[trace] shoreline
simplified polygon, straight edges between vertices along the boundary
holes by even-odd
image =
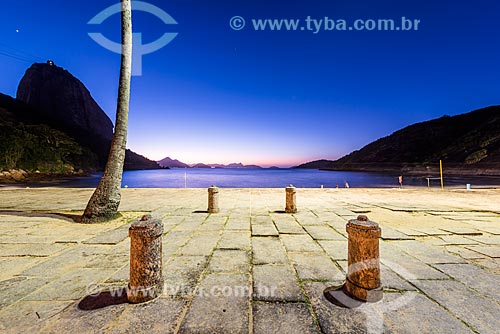
[[[346,172],[362,172],[369,173],[405,175],[415,177],[434,177],[439,176],[440,172],[438,167],[427,168],[421,165],[411,166],[406,165],[404,166],[378,167],[369,166],[345,168],[317,168],[323,171]],[[477,168],[469,169],[461,167],[449,167],[445,165],[444,168],[444,174],[453,177],[487,177],[500,178],[500,168],[488,167],[490,168]]]

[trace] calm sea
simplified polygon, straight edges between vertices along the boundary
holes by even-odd
[[[318,188],[322,186],[326,188],[343,187],[347,181],[351,187],[398,187],[398,175],[394,175],[359,172],[340,172],[300,169],[172,169],[164,170],[125,171],[122,185],[132,188],[206,188],[212,185],[228,188],[283,188],[290,184],[300,188]],[[75,187],[79,188],[96,187],[101,176],[99,173],[90,177],[78,178],[73,178],[56,182],[44,183],[29,186],[37,187],[44,186]],[[469,183],[474,186],[487,185],[500,185],[500,178],[444,178],[447,186],[464,186]],[[411,186],[427,186],[427,179],[420,177],[404,177],[404,184]],[[431,180],[431,187],[439,187],[439,180]]]

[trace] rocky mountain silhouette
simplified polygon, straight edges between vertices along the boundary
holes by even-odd
[[[448,173],[462,175],[500,175],[500,106],[492,106],[456,116],[444,116],[440,118],[408,126],[386,137],[377,140],[335,161],[327,160],[320,160],[302,164],[297,168],[315,168],[333,170],[366,171],[391,171],[403,172],[407,174],[435,174],[440,160],[444,163]]]
[[[167,157],[163,159],[157,162],[161,167],[176,168],[187,168],[191,167],[189,165],[179,161],[180,160],[174,159],[169,158],[171,157]]]
[[[73,138],[81,145],[88,148],[97,155],[100,167],[104,167],[107,159],[113,133],[113,123],[92,97],[89,91],[83,83],[66,70],[49,62],[45,63],[35,63],[27,70],[20,82],[16,96],[17,100],[23,102],[38,114],[39,119],[44,123],[55,129],[63,132]],[[125,164],[125,169],[155,169],[161,167],[156,163],[127,149]]]

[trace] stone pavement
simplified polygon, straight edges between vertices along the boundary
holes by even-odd
[[[298,214],[284,214],[285,189],[220,189],[220,214],[206,214],[207,189],[124,189],[121,211],[124,216],[109,223],[90,225],[75,224],[68,216],[81,213],[92,191],[88,189],[68,189],[50,188],[30,189],[0,188],[0,333],[36,332],[54,333],[347,333],[497,333],[500,326],[500,190],[444,191],[421,189],[297,189]],[[324,288],[341,283],[345,276],[347,258],[346,221],[362,213],[381,225],[383,237],[380,242],[382,278],[384,289],[384,301],[350,310],[339,308],[327,302],[322,295]],[[127,233],[129,224],[146,212],[162,219],[165,227],[163,238],[163,272],[165,283],[164,294],[157,300],[141,305],[128,304],[121,293],[128,282],[129,239]]]

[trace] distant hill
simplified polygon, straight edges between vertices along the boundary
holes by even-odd
[[[3,108],[8,109],[16,116],[21,115],[23,110],[30,110],[30,123],[43,124],[60,131],[71,137],[81,146],[89,149],[97,156],[99,168],[103,168],[107,160],[113,134],[113,123],[96,102],[82,82],[62,68],[52,64],[34,63],[26,72],[20,82],[15,99],[4,101]],[[127,149],[124,168],[129,170],[138,169],[153,169],[162,168],[156,163]]]
[[[189,165],[178,160],[170,158],[171,157],[167,157],[158,161],[158,164],[163,167],[178,168],[252,168],[257,169],[262,167],[255,165],[244,165],[241,163],[231,163],[226,165],[224,164],[212,164],[198,163]]]
[[[495,175],[500,175],[500,106],[492,106],[456,116],[446,116],[436,119],[411,125],[392,134],[376,141],[335,161],[323,160],[314,161],[297,166],[297,168],[314,168],[334,170],[367,171],[395,171],[419,174],[436,174],[439,159],[443,160],[448,173],[460,174]]]
[[[212,168],[212,167],[206,164],[200,163],[196,163],[198,164],[194,164],[194,165],[190,167],[195,168]]]
[[[179,161],[180,160],[172,159],[169,157],[167,157],[163,159],[157,162],[161,167],[176,168],[187,168],[191,167],[189,165]]]
[[[257,169],[262,168],[262,167],[255,165],[245,165],[241,163],[230,163],[232,164],[222,165],[222,168],[244,168]]]

